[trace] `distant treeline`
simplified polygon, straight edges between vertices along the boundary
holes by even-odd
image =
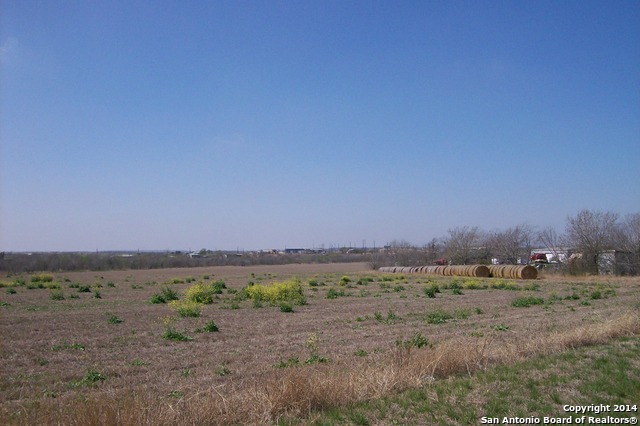
[[[372,256],[363,252],[349,252],[345,250],[325,253],[298,253],[290,254],[282,253],[278,254],[251,252],[243,253],[217,251],[191,257],[188,253],[170,252],[147,252],[125,253],[95,252],[37,252],[33,253],[7,252],[0,254],[0,271],[11,273],[28,273],[40,271],[79,271],[90,270],[94,271],[115,270],[177,268],[215,266],[227,266],[270,265],[304,263],[368,262]]]
[[[601,274],[636,275],[640,273],[640,212],[621,217],[617,213],[583,210],[568,219],[564,233],[558,233],[552,228],[540,229],[530,224],[520,224],[506,229],[486,231],[476,227],[465,226],[449,229],[447,235],[439,239],[433,239],[419,248],[404,240],[390,242],[383,248],[370,249],[338,248],[327,250],[300,250],[241,252],[214,251],[203,249],[196,253],[174,252],[137,252],[133,253],[113,252],[79,253],[0,253],[0,271],[15,273],[42,271],[59,271],[145,269],[233,265],[242,266],[305,263],[368,262],[373,269],[383,266],[418,266],[438,264],[470,265],[475,264],[528,264],[533,249],[543,249],[551,257],[546,267],[573,274]]]

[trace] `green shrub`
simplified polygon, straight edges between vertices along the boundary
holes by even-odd
[[[93,297],[97,299],[101,299],[102,297],[100,291],[96,290],[94,290],[93,293]]]
[[[430,285],[431,286],[424,289],[425,294],[430,298],[434,298],[436,297],[436,293],[440,293],[440,290],[438,285],[434,283]]]
[[[385,317],[379,312],[378,311],[374,312],[374,319],[379,322],[386,324],[392,324],[396,321],[398,321],[402,320],[393,310],[389,309],[386,317]]]
[[[440,310],[427,314],[426,319],[427,323],[432,324],[442,324],[446,322],[448,320],[453,318],[453,316],[447,312]]]
[[[511,305],[514,307],[529,307],[535,305],[540,305],[544,304],[544,299],[533,296],[524,296],[526,297],[521,297],[516,299],[512,301]]]
[[[262,308],[263,306],[262,302],[261,295],[257,294],[254,298],[252,304],[253,308]]]
[[[275,282],[269,285],[256,284],[256,285],[244,287],[244,289],[248,298],[254,299],[258,297],[263,301],[267,302],[273,305],[277,305],[281,302],[289,302],[300,305],[306,304],[306,301],[300,281],[296,279],[292,279],[284,282]]]
[[[17,292],[14,287],[9,287],[6,289],[6,293],[9,294],[16,294]]]
[[[344,296],[346,295],[344,291],[344,290],[337,291],[336,289],[332,288],[331,288],[327,290],[326,297],[328,299],[335,299],[339,297]]]
[[[219,330],[218,326],[217,326],[213,320],[210,320],[205,326],[200,329],[199,329],[195,331],[204,332],[218,332]]]
[[[397,340],[396,343],[397,346],[405,348],[405,349],[420,348],[424,347],[428,345],[428,339],[421,334],[420,332],[416,332],[411,339],[403,341],[401,340]]]
[[[186,335],[186,334],[179,332],[172,328],[167,328],[163,334],[162,337],[165,339],[169,340],[184,341],[188,341],[193,340],[191,337]]]
[[[155,304],[168,303],[171,301],[179,299],[178,293],[174,290],[170,288],[166,287],[160,290],[162,291],[153,295],[150,300],[150,303]]]
[[[83,380],[86,384],[92,384],[97,382],[106,380],[106,377],[99,372],[95,370],[89,369],[86,374]]]
[[[65,298],[63,292],[60,290],[52,290],[50,293],[50,299],[53,300],[59,301],[60,300],[64,300]]]
[[[281,369],[297,366],[301,365],[299,358],[297,357],[291,357],[286,361],[280,360],[274,367]]]
[[[109,316],[108,321],[109,324],[118,324],[124,322],[124,320],[113,314]]]
[[[182,317],[199,317],[201,313],[201,308],[202,304],[188,300],[174,300],[169,303],[170,308],[174,310]]]
[[[52,351],[57,351],[67,349],[71,349],[83,351],[85,350],[85,345],[78,343],[74,343],[70,344],[65,342],[64,344],[60,345],[53,345],[51,348]]]
[[[369,283],[374,281],[375,280],[371,277],[361,277],[357,282],[356,284],[359,285],[368,285]]]
[[[289,313],[293,313],[294,311],[293,307],[290,303],[286,302],[281,302],[279,306],[281,312]]]
[[[351,282],[351,278],[347,276],[342,276],[339,282],[340,285],[346,285]]]
[[[45,288],[45,284],[42,282],[37,282],[33,283],[34,282],[27,284],[26,287],[28,289],[43,289]]]
[[[231,374],[231,371],[226,364],[224,362],[219,364],[218,365],[215,370],[215,373],[220,376],[226,376]]]
[[[208,283],[200,282],[193,285],[187,289],[185,296],[189,301],[205,304],[212,304],[215,295],[222,294],[226,286],[223,280],[218,280],[212,283]]]
[[[464,308],[462,309],[460,309],[456,310],[455,315],[456,318],[459,319],[466,319],[470,316],[470,312],[468,309]]]
[[[88,285],[79,285],[77,291],[82,293],[84,292],[88,293],[92,291]]]
[[[206,324],[202,327],[195,330],[196,333],[202,333],[207,332],[205,333],[217,332],[220,330],[213,320],[211,320]]]
[[[42,282],[43,283],[48,282],[52,282],[54,277],[50,274],[46,274],[42,273],[40,274],[36,274],[31,276],[31,282],[34,283]]]

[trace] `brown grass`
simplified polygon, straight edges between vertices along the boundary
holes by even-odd
[[[515,308],[509,306],[512,299],[528,292],[503,290],[463,290],[465,294],[457,296],[446,290],[435,299],[427,299],[422,292],[424,277],[407,276],[403,291],[382,291],[377,283],[345,289],[351,296],[330,300],[323,298],[327,288],[336,287],[341,276],[350,273],[356,282],[358,276],[377,274],[348,265],[298,265],[294,268],[236,269],[206,268],[194,271],[149,271],[158,282],[177,276],[212,274],[212,279],[224,278],[229,287],[238,289],[262,273],[264,282],[297,276],[303,279],[314,276],[328,284],[313,293],[308,286],[304,287],[310,304],[296,308],[295,314],[280,313],[277,308],[252,309],[247,301],[238,309],[224,309],[224,299],[204,308],[203,318],[182,320],[178,327],[193,331],[196,326],[213,318],[221,332],[195,335],[196,341],[184,343],[162,340],[160,317],[171,314],[167,306],[147,304],[149,296],[158,290],[158,285],[144,285],[145,275],[104,273],[102,281],[113,280],[117,288],[101,287],[103,298],[97,301],[84,294],[80,300],[50,301],[47,290],[18,289],[18,294],[0,297],[13,305],[0,311],[0,332],[3,337],[0,349],[0,423],[20,424],[271,424],[284,417],[306,418],[315,411],[375,399],[400,390],[424,386],[452,375],[467,374],[493,366],[607,341],[616,337],[640,334],[640,319],[637,314],[639,279],[567,279],[563,277],[539,280],[541,291],[534,293],[548,301],[552,296],[580,292],[581,300],[560,302],[545,307]],[[296,355],[302,361],[309,355],[304,343],[310,332],[321,337],[319,352],[333,362],[282,369],[272,367],[279,361]],[[422,315],[435,309],[450,311],[479,308],[483,313],[438,325],[426,324]],[[411,337],[417,331],[428,337],[433,346],[421,349],[396,347],[394,341]],[[92,386],[73,386],[92,367],[108,377]],[[590,305],[580,305],[595,288],[614,288],[616,293],[607,299],[590,300]],[[385,314],[391,309],[403,319],[391,324],[381,324],[371,317],[376,310]],[[85,344],[85,350],[50,350],[63,342]],[[225,362],[233,373],[225,377],[215,374],[215,366]],[[108,312],[126,320],[117,326],[106,322]],[[86,273],[82,278],[87,284],[102,279],[94,273]],[[355,349],[364,349],[370,354],[362,358],[354,355]],[[495,331],[496,323],[508,324],[508,331]],[[142,359],[150,365],[131,366],[133,359]],[[179,284],[174,287],[183,292],[190,284]],[[361,287],[371,294],[359,298]],[[131,283],[141,284],[141,289],[131,289]],[[81,277],[65,274],[74,282]]]

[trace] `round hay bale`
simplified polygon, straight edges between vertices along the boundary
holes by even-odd
[[[537,278],[538,270],[534,267],[530,265],[526,265],[524,266],[523,266],[520,272],[521,278],[526,280],[527,279],[535,279]]]
[[[473,277],[473,276],[475,265],[466,265],[464,268],[464,276],[469,277]]]
[[[485,278],[490,276],[490,272],[488,267],[484,265],[474,265],[472,271],[472,275],[470,276],[477,277],[481,277]]]
[[[490,273],[492,277],[499,278],[505,278],[505,265],[491,265],[490,268]]]

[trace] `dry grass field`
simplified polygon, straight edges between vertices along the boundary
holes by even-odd
[[[470,374],[490,366],[507,364],[640,333],[640,278],[544,276],[528,281],[387,274],[369,270],[366,264],[314,264],[297,265],[61,273],[0,277],[0,424],[271,424],[286,421],[310,421],[318,411],[383,397],[408,389],[429,386],[449,376]],[[150,303],[154,296],[175,292],[184,301],[188,290],[199,283],[207,285],[222,280],[226,286],[209,303],[192,306],[200,315],[182,317],[169,303]],[[265,285],[299,279],[305,303],[275,303],[247,298],[247,284]]]

